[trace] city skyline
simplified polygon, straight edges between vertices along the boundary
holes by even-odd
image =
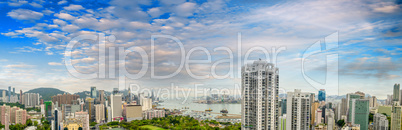
[[[78,1],[41,1],[29,0],[0,2],[0,19],[0,41],[0,88],[5,89],[9,86],[20,88],[25,91],[36,88],[43,87],[55,88],[72,93],[86,91],[92,86],[96,86],[100,90],[111,90],[116,87],[121,88],[127,88],[126,84],[133,83],[140,85],[145,88],[169,88],[172,83],[182,88],[193,88],[195,84],[204,84],[203,88],[233,88],[236,84],[240,85],[240,66],[251,62],[237,62],[239,58],[234,54],[232,66],[226,62],[216,67],[216,73],[223,76],[231,67],[235,78],[218,79],[211,77],[203,79],[194,79],[185,68],[180,69],[178,74],[170,78],[160,80],[151,78],[151,63],[155,65],[155,75],[165,75],[171,73],[181,65],[180,52],[180,47],[171,40],[155,40],[155,61],[147,60],[148,69],[143,77],[138,79],[127,79],[125,86],[120,86],[118,78],[109,78],[109,69],[106,73],[106,78],[83,79],[75,77],[66,69],[64,52],[68,43],[75,37],[85,34],[105,34],[106,43],[108,47],[128,47],[138,46],[150,55],[151,37],[157,35],[166,35],[176,38],[182,42],[187,56],[193,59],[209,59],[203,52],[194,52],[191,56],[187,54],[192,49],[196,47],[204,47],[211,55],[211,63],[190,65],[189,69],[196,75],[211,75],[211,66],[221,60],[230,57],[225,51],[213,51],[219,47],[228,47],[243,60],[247,51],[254,47],[261,47],[271,52],[272,48],[279,50],[284,47],[277,55],[266,58],[259,52],[251,53],[249,60],[277,58],[273,62],[280,70],[280,89],[291,92],[295,89],[301,89],[306,92],[316,92],[320,89],[326,89],[326,95],[343,95],[361,90],[380,99],[386,99],[391,90],[385,88],[401,81],[401,57],[402,53],[401,40],[401,3],[397,1],[358,0],[354,2],[344,1],[272,1],[266,2],[258,1],[252,2],[230,1],[160,1],[156,2],[146,1],[126,3],[120,0],[94,1],[90,4]],[[98,69],[99,48],[95,42],[79,42],[77,47],[72,50],[72,64],[79,71],[85,73],[96,73]],[[325,39],[335,33],[337,34],[338,47],[333,50],[326,51],[323,46],[323,53],[312,56],[303,61],[303,56],[308,49],[316,43],[324,43]],[[325,81],[326,73],[332,73],[326,69],[327,64],[333,64],[324,56],[334,52],[338,55],[339,79]],[[137,64],[138,55],[132,55],[127,58],[127,72],[136,73],[141,69],[141,64]],[[316,88],[306,79],[305,75],[319,83],[336,82],[339,88]],[[237,52],[238,39],[240,39],[243,52]],[[110,59],[106,58],[105,66],[109,67]],[[111,69],[118,70],[117,65]],[[109,57],[109,48],[106,53]]]

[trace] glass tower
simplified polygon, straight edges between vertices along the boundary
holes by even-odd
[[[322,102],[320,101],[326,101],[326,94],[325,89],[320,89],[318,93],[318,101]]]

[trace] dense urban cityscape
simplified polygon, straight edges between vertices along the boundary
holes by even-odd
[[[240,130],[402,130],[402,51],[402,0],[0,0],[0,130]]]
[[[69,129],[73,130],[106,129],[111,128],[142,129],[154,129],[159,127],[166,129],[199,129],[203,128],[210,129],[222,128],[229,129],[253,129],[304,130],[334,130],[338,129],[345,130],[400,130],[402,125],[402,91],[399,84],[390,85],[387,89],[393,89],[393,93],[387,96],[387,100],[378,100],[375,95],[369,96],[361,91],[350,93],[338,100],[328,101],[325,89],[321,89],[317,92],[305,92],[299,89],[289,92],[284,96],[279,97],[279,69],[274,64],[259,60],[242,67],[242,78],[241,115],[229,114],[230,109],[221,110],[219,114],[210,109],[202,111],[189,110],[189,107],[174,109],[163,108],[160,104],[164,102],[153,90],[148,94],[141,93],[133,94],[129,88],[127,93],[120,92],[118,88],[114,88],[112,92],[107,94],[104,90],[98,90],[92,86],[87,97],[83,98],[76,94],[67,93],[54,95],[49,101],[45,101],[39,93],[24,93],[21,89],[18,95],[11,86],[2,91],[1,122],[3,128],[7,130],[12,129],[34,129],[39,128],[57,130]],[[221,104],[233,99],[224,94],[210,94],[205,97],[206,102],[194,101],[198,103],[212,104],[212,100],[222,100]],[[173,127],[166,123],[155,122],[177,118],[184,118],[190,122],[197,122],[189,126],[180,126],[185,122],[173,123]],[[137,124],[137,121],[149,121],[149,122]]]

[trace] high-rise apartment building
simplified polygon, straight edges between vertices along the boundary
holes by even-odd
[[[10,123],[17,123],[15,122],[16,120],[16,111],[20,109],[19,107],[13,106],[15,107],[11,107],[10,110]]]
[[[259,60],[260,61],[255,61],[251,64],[248,64],[242,67],[242,129],[274,130],[278,129],[279,122],[278,103],[279,76],[279,69],[274,66],[274,64]]]
[[[315,120],[316,116],[317,115],[315,115],[317,110],[319,106],[319,102],[317,101],[312,104],[311,105],[311,119],[310,124],[314,125]]]
[[[401,130],[401,126],[402,116],[401,117],[402,110],[402,106],[397,106],[396,104],[392,106],[391,121],[391,125],[390,129],[393,130]]]
[[[9,120],[10,122],[10,108],[11,110],[10,106],[2,105],[4,106],[0,106],[0,110],[1,114],[0,112],[1,120],[1,124],[8,125],[9,122],[10,124]]]
[[[57,102],[58,106],[57,104],[57,107],[61,107],[62,104],[75,104],[77,103],[73,103],[79,98],[79,95],[73,94],[74,95],[68,94],[59,94],[55,96],[52,96],[52,102],[55,103]]]
[[[104,104],[99,104],[95,105],[95,112],[96,112],[95,116],[96,120],[94,120],[98,123],[101,123],[105,121],[105,109]]]
[[[386,116],[380,113],[376,113],[374,116],[373,121],[374,130],[388,130],[389,128],[389,122]]]
[[[366,99],[353,99],[350,101],[349,114],[348,120],[353,124],[358,124],[360,125],[360,129],[365,130],[369,129],[368,128],[369,120],[369,101]]]
[[[296,88],[294,92],[288,92],[287,95],[287,117],[286,122],[287,120],[286,127],[287,129],[298,130],[306,130],[310,129],[310,122],[311,118],[310,116],[311,110],[310,97],[310,93],[305,92],[301,92],[301,90]]]
[[[26,124],[27,117],[27,113],[26,110],[20,109],[18,110],[16,110],[15,123],[18,124]]]
[[[320,101],[326,101],[326,94],[325,89],[320,89],[318,92],[318,101],[322,102]]]
[[[37,106],[41,105],[40,104],[40,95],[37,93],[27,93],[23,94],[24,96],[24,103],[25,107],[30,108]]]

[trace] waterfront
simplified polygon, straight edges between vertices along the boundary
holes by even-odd
[[[219,113],[222,109],[226,109],[228,110],[228,114],[241,114],[241,104],[205,104],[193,103],[193,101],[192,99],[188,99],[187,101],[183,103],[183,100],[166,100],[162,103],[158,103],[161,105],[156,107],[158,108],[173,109],[185,109],[187,106],[187,110],[202,111],[206,111],[204,110],[209,109],[213,110],[210,112]]]

